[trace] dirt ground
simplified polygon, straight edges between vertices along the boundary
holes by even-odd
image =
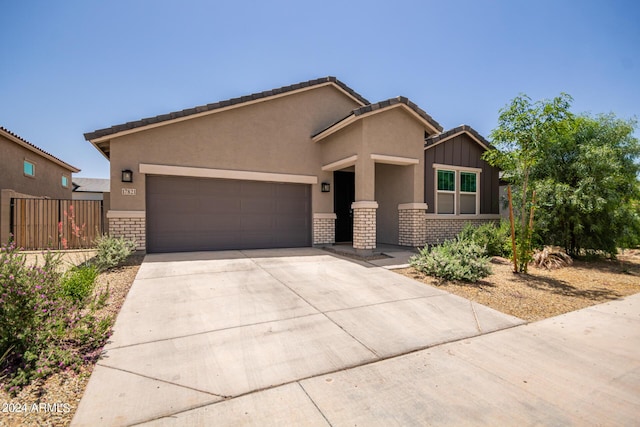
[[[77,250],[55,251],[52,251],[60,253],[61,259],[61,268],[66,271],[72,267],[79,265],[91,259],[96,255],[96,251],[92,249],[81,249]],[[37,265],[41,266],[44,265],[44,256],[42,255],[42,251],[25,251],[21,253],[26,255],[25,261],[27,265]]]
[[[529,266],[528,274],[513,274],[513,266],[509,260],[497,257],[492,258],[493,274],[475,284],[459,282],[442,281],[425,275],[412,268],[401,269],[396,272],[503,312],[531,322],[543,319],[640,292],[640,250],[627,250],[615,261],[602,260],[598,261],[576,261],[570,266],[554,270],[541,269]]]
[[[528,275],[516,275],[512,273],[512,266],[509,261],[501,258],[493,258],[493,275],[475,284],[441,281],[424,275],[411,268],[394,270],[399,273],[528,321],[535,321],[640,292],[640,250],[626,252],[617,261],[575,262],[573,266],[551,271],[530,267]],[[13,398],[0,389],[0,426],[66,426],[70,424],[88,382],[93,366],[87,366],[79,373],[66,371],[25,388]],[[101,315],[117,315],[138,271],[143,256],[135,256],[123,267],[100,275],[96,287],[100,289],[108,285],[110,290],[110,300]],[[59,411],[33,411],[34,403],[38,409],[40,404],[58,404]],[[26,408],[28,412],[15,412],[17,407]],[[84,257],[70,256],[83,262]],[[8,411],[3,411],[5,403]]]
[[[17,396],[11,397],[4,390],[0,389],[0,426],[68,426],[71,422],[86,387],[94,365],[92,365],[83,367],[79,373],[71,371],[63,371],[48,378],[44,381],[40,380],[21,390]],[[99,292],[108,286],[109,290],[109,297],[106,305],[98,312],[96,316],[116,316],[119,311],[134,280],[143,258],[141,255],[134,255],[129,258],[124,266],[100,274],[96,281],[95,292]],[[72,265],[79,264],[89,259],[92,255],[79,251],[70,251],[64,255],[63,264],[68,268]],[[35,253],[27,262],[33,262],[38,257]]]

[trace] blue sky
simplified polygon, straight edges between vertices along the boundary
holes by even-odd
[[[349,1],[214,1],[116,0],[16,1],[0,0],[0,125],[82,170],[77,176],[108,177],[108,162],[84,139],[83,133],[117,124],[325,76],[333,75],[373,102],[401,95],[409,97],[447,129],[467,123],[486,136],[497,124],[498,110],[521,92],[535,99],[550,98],[565,91],[574,97],[574,112],[613,113],[625,119],[640,115],[640,1],[545,0]]]

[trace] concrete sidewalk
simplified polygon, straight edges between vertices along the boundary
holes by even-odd
[[[357,425],[564,424],[633,423],[640,410],[640,296],[636,296],[529,325],[517,326],[521,321],[370,264],[348,261],[314,249],[282,250],[153,255],[146,258],[115,325],[115,333],[104,358],[97,364],[72,425]]]

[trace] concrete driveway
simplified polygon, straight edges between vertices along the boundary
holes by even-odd
[[[147,255],[116,323],[115,332],[105,354],[96,367],[72,424],[77,425],[356,425],[565,424],[634,420],[640,407],[640,363],[634,349],[640,348],[640,300],[631,298],[624,315],[617,314],[618,306],[579,312],[584,318],[567,317],[514,328],[522,321],[375,266],[343,259],[315,249],[292,249]],[[592,328],[576,337],[574,329]],[[623,333],[627,342],[620,342],[617,334]]]

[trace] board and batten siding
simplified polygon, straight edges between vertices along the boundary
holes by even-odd
[[[484,149],[470,137],[465,132],[455,137],[425,150],[425,201],[428,205],[427,213],[435,213],[435,181],[434,164],[444,164],[453,166],[477,168],[481,169],[480,180],[480,214],[499,214],[499,170],[493,167],[481,158]]]

